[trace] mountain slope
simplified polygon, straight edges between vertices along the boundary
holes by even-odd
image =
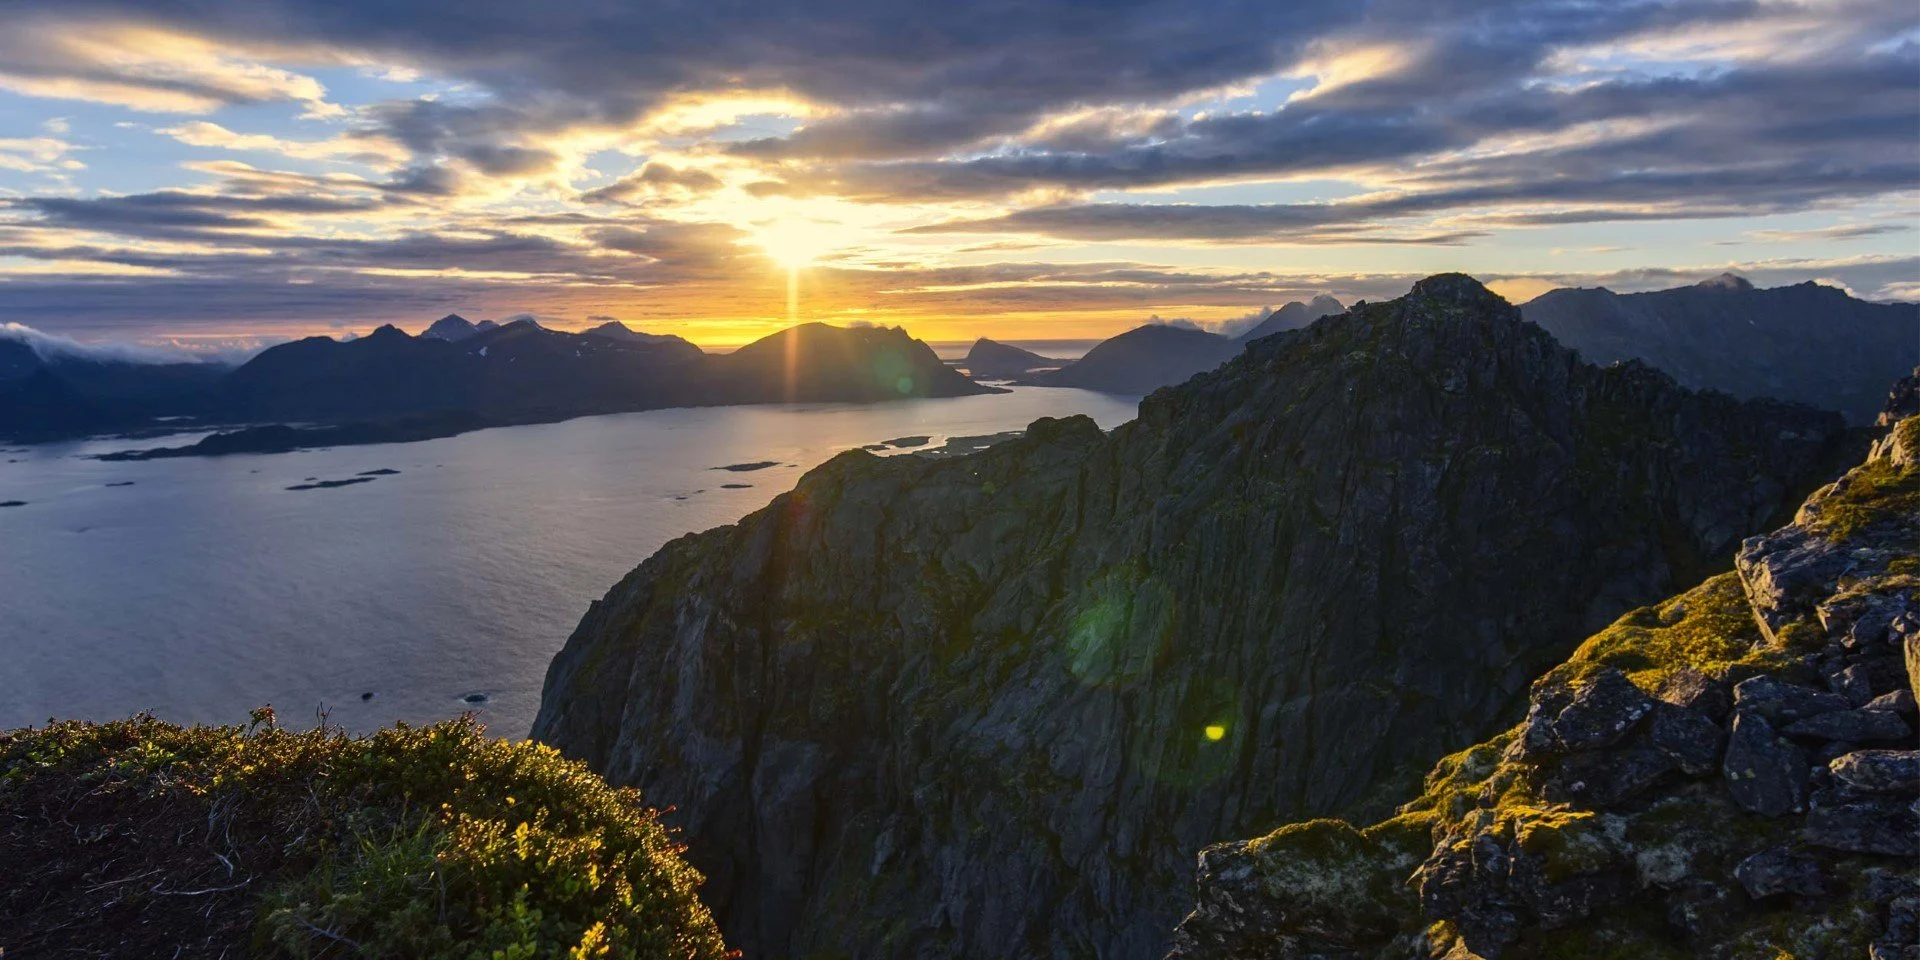
[[[142,424],[151,416],[194,411],[198,396],[232,368],[224,364],[207,362],[138,363],[84,355],[42,354],[24,340],[0,337],[0,439],[28,441],[40,440]]]
[[[1920,755],[1914,745],[1914,699],[1920,684],[1920,418],[1908,417],[1877,445],[1866,463],[1810,498],[1790,525],[1741,547],[1737,568],[1665,603],[1626,615],[1535,683],[1526,722],[1441,762],[1396,817],[1362,830],[1330,819],[1289,825],[1260,839],[1211,846],[1199,856],[1198,905],[1177,931],[1175,958],[1438,957],[1521,958],[1911,956],[1920,940]]]
[[[502,422],[531,422],[579,415],[674,406],[764,402],[772,400],[860,401],[912,396],[952,396],[985,391],[941,365],[928,348],[897,330],[845,329],[816,324],[774,334],[729,355],[708,355],[678,336],[612,335],[604,329],[578,334],[544,329],[530,320],[521,320],[450,342],[436,338],[413,338],[388,325],[352,342],[312,338],[266,350],[221,383],[223,407],[232,417],[256,420],[339,420],[385,418],[449,410],[465,411]],[[787,367],[789,337],[798,348],[791,374]],[[905,392],[898,387],[903,378],[914,384]]]
[[[1735,276],[1725,275],[1697,285],[1655,292],[1620,295],[1603,288],[1554,290],[1522,306],[1524,315],[1597,364],[1639,358],[1697,389],[1717,389],[1743,398],[1772,397],[1843,412],[1856,424],[1870,423],[1879,410],[1883,386],[1920,363],[1920,305],[1862,302],[1833,287],[1812,283],[1762,290]]]
[[[1022,348],[980,337],[972,346],[960,366],[966,369],[970,377],[988,379],[1010,379],[1020,377],[1033,371],[1061,367],[1066,361],[1045,357]]]
[[[436,339],[451,342],[458,342],[474,335],[479,331],[474,324],[457,314],[449,314],[436,321],[418,336],[422,339]]]
[[[1198,373],[1213,369],[1240,351],[1240,342],[1202,330],[1163,324],[1147,324],[1116,336],[1093,347],[1085,356],[1062,369],[1029,377],[1030,381],[1041,385],[1075,387],[1109,393],[1143,395],[1165,386],[1180,383]]]
[[[701,388],[713,403],[779,402],[792,400],[866,402],[907,397],[953,397],[994,392],[949,369],[928,346],[897,327],[836,327],[821,323],[808,323],[783,330],[729,353],[712,357],[706,365]]]
[[[1293,301],[1274,311],[1251,329],[1238,335],[1235,339],[1245,342],[1289,330],[1302,328],[1322,317],[1340,314],[1347,309],[1338,299],[1325,295],[1317,295],[1308,303]]]
[[[1693,582],[1823,472],[1845,441],[1836,415],[1687,393],[1644,366],[1588,367],[1470,278],[1440,275],[1402,298],[1255,343],[1223,368],[1147,398],[1138,419],[1105,436],[1085,418],[1036,421],[1025,438],[956,460],[842,454],[742,523],[669,543],[594,605],[550,668],[534,735],[662,803],[673,803],[727,939],[753,956],[1157,956],[1190,899],[1181,881],[1200,846],[1299,816],[1366,811],[1445,752],[1516,720],[1527,681],[1619,612]]]

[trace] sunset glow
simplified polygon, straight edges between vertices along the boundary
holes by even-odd
[[[719,347],[749,341],[796,319],[905,325],[923,339],[1102,337],[1156,317],[1212,325],[1313,294],[1382,299],[1435,270],[1466,270],[1517,298],[1565,284],[1651,290],[1735,270],[1763,285],[1818,279],[1879,300],[1920,294],[1913,240],[1920,184],[1907,115],[1920,73],[1911,9],[1864,0],[1728,7],[1692,0],[1614,7],[1534,5],[1523,15],[1424,5],[1287,4],[1251,13],[1237,5],[1142,4],[1050,12],[1012,30],[961,7],[926,12],[912,32],[857,11],[795,19],[769,10],[669,25],[638,9],[602,20],[571,9],[510,8],[452,39],[434,15],[408,4],[351,14],[301,0],[164,7],[104,0],[15,5],[0,51],[0,316],[85,339],[270,339],[423,324],[449,311],[482,318],[529,314],[562,329],[609,319]]]

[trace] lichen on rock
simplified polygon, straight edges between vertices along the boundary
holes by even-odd
[[[1281,873],[1250,854],[1262,841],[1214,846],[1203,852],[1197,906],[1176,933],[1175,958],[1557,958],[1680,957],[1911,958],[1920,938],[1920,753],[1914,749],[1912,648],[1920,597],[1910,561],[1920,554],[1920,510],[1909,489],[1920,416],[1900,420],[1857,469],[1811,496],[1792,524],[1744,543],[1735,573],[1717,577],[1672,600],[1622,616],[1534,684],[1528,718],[1518,728],[1443,760],[1398,818],[1427,817],[1433,845],[1411,873],[1382,861],[1375,876],[1354,876],[1352,861],[1328,862],[1343,891],[1385,890],[1351,909],[1372,919],[1363,929],[1301,923],[1270,907],[1297,899],[1293,878],[1312,871],[1296,863]],[[1345,824],[1316,821],[1321,834],[1364,835]]]

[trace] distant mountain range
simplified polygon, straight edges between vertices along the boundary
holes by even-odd
[[[898,330],[808,325],[779,333],[729,354],[708,354],[680,337],[645,334],[611,321],[581,333],[548,330],[531,319],[473,323],[454,313],[412,337],[390,325],[350,342],[317,337],[272,347],[236,369],[210,363],[141,363],[43,351],[20,339],[0,339],[0,440],[22,442],[155,428],[162,416],[202,425],[302,422],[333,428],[328,434],[271,434],[276,445],[411,439],[499,423],[542,422],[589,414],[679,406],[795,401],[852,401],[965,395],[990,390],[943,364],[925,344]],[[1691,287],[1623,295],[1604,289],[1556,289],[1522,306],[1523,315],[1596,364],[1639,359],[1674,376],[1683,385],[1749,398],[1772,397],[1844,413],[1853,423],[1869,423],[1881,404],[1882,386],[1920,362],[1920,305],[1871,303],[1814,282],[1767,290],[1729,274]],[[1301,329],[1346,309],[1330,296],[1276,308],[1233,336],[1176,325],[1148,324],[1103,341],[1075,362],[1053,358],[982,338],[959,365],[975,377],[1142,396],[1217,367],[1260,339]]]
[[[552,421],[582,415],[669,407],[791,401],[868,402],[909,397],[946,397],[992,392],[944,365],[927,346],[899,329],[805,325],[777,333],[729,354],[707,354],[683,338],[639,333],[613,322],[583,333],[547,330],[528,318],[497,326],[449,315],[414,337],[390,325],[353,340],[313,337],[269,348],[235,369],[209,364],[110,364],[41,355],[25,342],[0,339],[0,437],[27,442],[103,432],[151,429],[165,416],[205,425],[297,423],[313,425],[220,436],[207,445],[159,453],[175,455],[420,439],[493,425]]]
[[[1596,364],[1637,359],[1670,374],[1687,387],[1722,391],[1743,399],[1777,398],[1844,413],[1853,424],[1870,424],[1884,400],[1884,386],[1920,363],[1920,305],[1868,302],[1817,282],[1760,290],[1739,277],[1724,275],[1695,285],[1648,293],[1620,294],[1604,289],[1556,289],[1521,306],[1523,315]],[[1003,374],[1035,384],[1070,386],[1117,394],[1144,395],[1220,365],[1254,340],[1304,327],[1345,310],[1339,300],[1323,296],[1272,311],[1251,328],[1233,337],[1186,327],[1150,323],[1095,345],[1082,359],[1049,372]],[[982,341],[1002,350],[1018,348]]]
[[[1697,285],[1648,293],[1618,294],[1604,288],[1554,290],[1523,305],[1523,315],[1596,364],[1638,358],[1674,376],[1682,385],[1723,391],[1742,398],[1773,397],[1842,412],[1855,424],[1871,423],[1885,399],[1885,386],[1920,364],[1920,305],[1875,303],[1854,298],[1842,290],[1812,282],[1761,290],[1742,278],[1725,274]]]

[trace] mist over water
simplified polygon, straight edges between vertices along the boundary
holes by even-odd
[[[243,723],[249,708],[271,702],[285,724],[310,725],[318,709],[351,729],[441,719],[474,709],[497,735],[524,737],[537,707],[545,667],[590,603],[664,543],[680,535],[734,521],[792,487],[802,472],[845,449],[905,436],[951,437],[1020,429],[1038,417],[1085,413],[1107,429],[1134,417],[1135,400],[1066,389],[1023,388],[1009,394],[870,405],[809,405],[682,409],[583,418],[557,424],[493,429],[435,441],[278,454],[106,463],[85,457],[131,446],[123,441],[38,446],[1,454],[0,498],[27,502],[0,515],[0,728],[44,723],[49,717],[107,719],[145,710],[178,722]],[[401,472],[340,488],[288,491],[287,486],[349,478],[383,468]],[[780,465],[748,473],[713,470],[722,465],[770,460]]]

